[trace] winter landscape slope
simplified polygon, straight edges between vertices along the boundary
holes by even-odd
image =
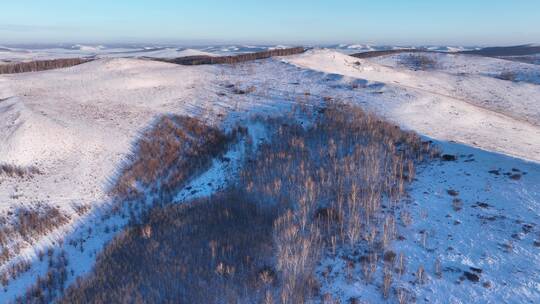
[[[430,273],[437,258],[447,269],[442,279],[432,278],[423,286],[408,283],[412,278],[404,278],[401,284],[415,291],[417,298],[439,303],[466,303],[473,296],[481,303],[489,303],[501,298],[510,303],[540,301],[540,264],[536,242],[540,238],[538,205],[540,201],[540,116],[538,77],[540,70],[537,66],[475,56],[436,54],[429,55],[438,63],[433,70],[416,70],[407,65],[407,53],[363,60],[329,50],[313,50],[305,54],[245,63],[234,66],[184,66],[138,59],[102,59],[66,69],[0,76],[0,163],[36,167],[41,173],[28,178],[0,176],[0,213],[6,214],[20,207],[41,203],[57,206],[70,217],[69,223],[49,235],[33,240],[19,240],[23,249],[0,268],[0,272],[21,259],[31,260],[31,269],[0,291],[0,302],[7,302],[22,294],[46,268],[46,262],[38,259],[38,252],[62,238],[89,237],[87,249],[68,251],[69,259],[76,262],[70,281],[90,270],[96,254],[112,236],[101,233],[87,236],[87,228],[115,224],[120,227],[126,223],[119,218],[110,219],[104,225],[93,212],[79,215],[76,210],[82,205],[98,210],[108,202],[107,189],[138,136],[160,115],[170,113],[193,116],[225,129],[237,122],[248,124],[250,115],[284,113],[296,105],[318,106],[329,99],[353,103],[379,115],[404,128],[415,131],[439,144],[444,152],[457,156],[457,160],[429,165],[421,170],[412,186],[409,211],[414,219],[411,226],[399,228],[405,239],[395,244],[395,250],[408,252],[411,270],[424,262]],[[345,301],[354,296],[377,302],[382,300],[375,284],[369,286],[344,279],[341,260],[326,260],[321,267],[330,266],[332,275],[324,280],[322,289]],[[178,201],[189,200],[192,187],[200,188],[200,192],[209,195],[225,184],[226,177],[237,165],[216,161],[208,173],[193,181],[188,188],[179,190]],[[478,283],[460,279],[464,272],[475,272],[468,267],[482,270]],[[456,211],[447,190],[456,190],[463,205]],[[513,81],[496,78],[506,70],[523,76]],[[229,156],[234,160],[242,153],[234,149]]]
[[[502,301],[508,303],[535,303],[540,297],[540,262],[538,258],[539,235],[537,224],[540,216],[537,207],[540,196],[538,163],[540,154],[538,116],[540,112],[538,78],[540,69],[536,66],[485,57],[426,53],[437,64],[433,70],[423,71],[412,69],[407,65],[410,54],[401,54],[362,60],[356,60],[331,51],[310,53],[286,60],[301,67],[383,83],[382,95],[392,95],[383,103],[364,101],[362,105],[405,127],[437,139],[444,152],[459,156],[457,163],[447,162],[421,169],[411,190],[410,205],[412,228],[404,229],[402,241],[396,242],[394,250],[407,255],[408,267],[416,269],[421,266],[431,273],[437,273],[436,267],[444,267],[440,271],[444,281],[431,274],[427,287],[418,285],[414,276],[400,278],[402,287],[414,290],[415,299],[435,303],[489,303]],[[376,302],[381,301],[379,286],[374,290],[357,280],[349,281],[345,275],[351,272],[342,259],[325,261],[320,269],[323,289],[342,301],[355,298]],[[513,82],[492,78],[505,70],[519,75]],[[534,161],[530,163],[487,151],[499,152]],[[470,284],[465,273],[482,282]],[[460,198],[454,198],[447,193],[455,188]],[[361,269],[353,269],[354,277],[360,277]],[[521,79],[534,84],[517,83]]]
[[[540,84],[540,79],[539,70],[537,66],[530,64],[524,64],[503,59],[473,55],[438,53],[420,53],[418,54],[404,53],[388,56],[384,56],[372,58],[371,61],[380,64],[396,68],[400,67],[414,70],[413,62],[417,57],[426,58],[435,63],[430,70],[448,73],[453,75],[462,76],[468,75],[485,76],[506,80],[511,80],[525,83]],[[513,76],[513,79],[504,79],[504,76]]]
[[[540,135],[538,126],[540,122],[540,110],[537,99],[540,89],[537,85],[518,83],[485,76],[478,76],[463,68],[462,75],[441,71],[412,71],[406,68],[383,65],[367,60],[356,59],[333,51],[316,51],[288,60],[292,63],[302,67],[316,70],[384,84],[381,92],[388,98],[381,98],[385,103],[363,101],[369,109],[377,113],[382,113],[387,117],[405,127],[409,128],[436,139],[458,141],[488,150],[500,152],[536,161],[540,161]],[[453,57],[456,62],[454,69],[458,70],[460,66],[467,66],[468,57],[461,55],[443,55]],[[508,66],[513,64],[518,71],[522,64],[508,62]],[[538,73],[539,68],[534,65],[529,67]],[[484,69],[497,70],[497,66]]]

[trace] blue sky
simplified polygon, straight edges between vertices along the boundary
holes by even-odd
[[[288,0],[259,1],[237,0],[233,1],[205,0],[176,1],[170,0],[94,0],[90,1],[70,0],[7,0],[0,4],[0,44],[13,43],[54,43],[63,42],[136,43],[141,42],[198,44],[219,43],[343,43],[360,42],[382,44],[439,44],[470,45],[503,45],[540,42],[540,0],[376,0],[369,1],[353,0]]]

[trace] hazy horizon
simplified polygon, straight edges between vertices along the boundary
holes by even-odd
[[[533,42],[523,43],[497,44],[409,44],[384,44],[370,43],[361,41],[353,42],[355,41],[328,43],[308,43],[310,42],[296,43],[292,42],[288,43],[270,42],[254,43],[238,41],[196,42],[154,42],[150,41],[132,42],[107,42],[91,41],[87,42],[83,41],[69,41],[65,42],[49,42],[27,43],[0,43],[0,47],[23,48],[29,49],[66,48],[70,48],[74,46],[80,46],[112,48],[140,48],[144,47],[167,48],[194,48],[217,47],[225,47],[234,46],[245,47],[249,46],[256,47],[272,47],[276,46],[291,47],[297,46],[314,47],[332,47],[341,46],[345,47],[350,46],[360,46],[385,47],[415,47],[419,48],[426,47],[461,47],[468,49],[490,47],[500,47],[523,46],[529,45],[540,46],[540,43]]]

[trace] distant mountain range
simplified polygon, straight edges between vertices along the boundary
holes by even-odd
[[[540,54],[540,44],[528,44],[526,45],[513,46],[503,47],[489,47],[476,50],[470,50],[461,52],[463,53],[474,54],[486,56],[491,56],[495,57],[502,56],[524,56],[531,55]]]
[[[194,55],[231,55],[258,52],[292,47],[295,45],[247,45],[243,44],[225,45],[190,46],[147,44],[42,44],[40,45],[12,45],[0,46],[0,61],[20,61],[61,58],[86,57],[138,57],[171,58]],[[490,47],[484,48],[476,46],[456,46],[434,45],[417,46],[403,45],[346,44],[335,44],[331,45],[304,45],[309,48],[323,48],[334,49],[346,54],[355,54],[369,52],[404,50],[423,50],[441,52],[473,54],[496,57],[513,56],[529,56],[533,54],[540,54],[540,45],[534,44],[504,47]]]

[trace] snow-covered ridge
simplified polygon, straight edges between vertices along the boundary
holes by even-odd
[[[539,85],[517,83],[469,73],[455,75],[441,71],[409,71],[408,69],[383,65],[369,60],[358,59],[330,50],[315,50],[304,54],[288,58],[287,61],[300,67],[361,79],[378,82],[385,85],[381,99],[385,102],[373,102],[373,97],[360,101],[369,109],[382,115],[408,129],[414,130],[439,140],[456,141],[475,146],[486,150],[499,152],[540,162],[540,109],[537,105],[537,97],[540,93]]]
[[[35,165],[42,173],[30,179],[6,179],[0,176],[0,213],[5,214],[23,205],[32,206],[37,202],[56,206],[71,218],[67,225],[32,243],[23,243],[21,253],[8,264],[23,260],[35,260],[39,251],[55,244],[56,240],[69,233],[82,222],[95,224],[95,220],[77,216],[74,207],[81,205],[90,206],[94,210],[105,208],[109,199],[106,190],[118,167],[130,152],[131,144],[145,127],[156,117],[165,113],[183,114],[198,117],[213,124],[230,111],[237,112],[224,127],[251,113],[285,111],[294,104],[295,96],[287,97],[279,90],[263,98],[252,95],[240,95],[230,88],[230,82],[246,88],[250,85],[241,82],[247,70],[228,67],[208,66],[188,67],[154,61],[130,59],[102,59],[66,69],[14,75],[1,75],[0,80],[0,106],[2,151],[0,163]],[[9,294],[15,296],[24,292],[33,282],[31,278],[46,270],[42,267],[21,276],[9,289]],[[94,251],[98,251],[107,239],[95,243]],[[287,79],[283,79],[284,84],[289,85]]]
[[[371,58],[368,61],[394,68],[407,68],[417,70],[419,69],[412,64],[411,60],[418,57],[427,58],[433,62],[433,67],[430,68],[430,72],[443,72],[458,76],[472,75],[477,76],[485,76],[498,79],[519,82],[535,84],[540,84],[540,66],[536,65],[517,62],[490,57],[481,57],[472,55],[460,54],[430,53],[407,53],[403,53]]]

